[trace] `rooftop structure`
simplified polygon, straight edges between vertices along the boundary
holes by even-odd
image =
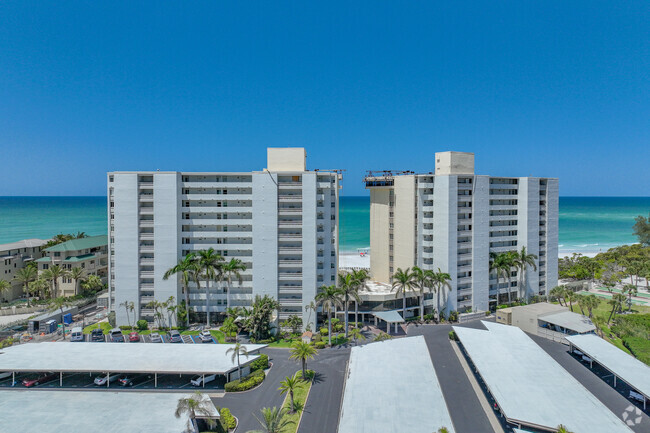
[[[127,302],[134,302],[136,319],[153,320],[154,310],[148,306],[154,300],[165,301],[172,296],[178,301],[184,298],[181,280],[176,277],[163,279],[165,272],[190,253],[212,248],[227,261],[238,259],[246,266],[240,285],[236,278],[227,294],[222,287],[212,289],[207,304],[205,287],[199,288],[191,281],[189,289],[189,305],[201,316],[225,312],[227,307],[248,307],[256,295],[269,295],[280,302],[279,320],[284,320],[293,315],[302,316],[304,325],[310,320],[315,328],[315,315],[306,312],[305,307],[314,300],[318,287],[335,283],[338,270],[338,205],[340,174],[335,171],[306,170],[306,153],[304,148],[269,148],[266,169],[246,173],[220,172],[197,173],[148,171],[108,173],[110,253],[110,289],[114,295],[114,306]],[[116,308],[117,325],[127,324],[126,311]]]
[[[99,235],[97,236],[89,236],[82,238],[78,238],[69,240],[55,245],[45,249],[46,252],[72,252],[89,249],[92,249],[106,246],[108,243],[108,239],[107,235]]]
[[[41,249],[48,241],[40,239],[29,239],[0,245],[0,279],[10,283],[10,289],[0,294],[0,302],[5,301],[9,302],[24,295],[24,288],[19,281],[13,280],[18,271],[34,260],[39,258],[43,255]]]
[[[644,398],[644,410],[650,395],[650,366],[649,366],[619,349],[612,344],[593,334],[579,335],[567,337],[570,345],[578,349],[590,358],[612,373],[616,377],[622,380],[641,394]]]
[[[374,343],[352,348],[349,361],[339,424],[338,433],[391,433],[395,432],[430,433],[435,432],[442,427],[447,427],[450,433],[454,433],[454,427],[423,336],[418,336]]]
[[[569,431],[576,433],[627,433],[631,432],[627,425],[614,414],[520,329],[515,327],[482,321],[487,330],[453,327],[464,349],[508,422],[520,428],[525,427],[553,431],[561,424],[565,425]]]
[[[508,298],[508,291],[515,298],[529,298],[534,295],[544,295],[557,284],[558,212],[558,180],[551,178],[527,177],[496,177],[474,174],[474,154],[459,152],[440,152],[435,154],[435,173],[417,174],[410,172],[370,172],[365,178],[366,188],[370,190],[370,273],[373,280],[388,283],[398,268],[404,269],[416,266],[429,270],[441,270],[451,275],[451,290],[446,292],[443,299],[445,311],[487,311]],[[520,278],[513,269],[511,284],[502,278],[497,284],[496,275],[489,270],[490,254],[521,250],[523,246],[527,253],[537,255],[536,268],[528,267],[523,285],[519,288]]]
[[[174,415],[179,399],[189,397],[192,393],[148,393],[130,392],[126,393],[112,392],[54,391],[18,392],[0,390],[0,405],[2,409],[2,429],[7,432],[34,431],[41,433],[79,432],[90,433],[120,433],[124,432],[135,433],[183,433],[187,432],[189,418],[186,414],[177,419]],[[217,419],[219,415],[213,405],[208,408],[213,419]]]

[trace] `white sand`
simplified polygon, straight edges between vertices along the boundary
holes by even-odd
[[[362,257],[356,252],[340,252],[339,257],[339,269],[357,269],[359,268],[368,269],[370,268],[370,256],[371,255],[367,254]]]

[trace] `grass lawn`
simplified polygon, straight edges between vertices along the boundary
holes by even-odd
[[[302,381],[294,392],[294,400],[295,404],[302,408],[304,408],[312,383],[311,381]],[[285,417],[294,423],[288,425],[281,433],[296,433],[299,426],[299,422],[302,411],[303,410],[292,413],[288,413]],[[288,393],[281,407],[288,409],[290,406],[290,398]],[[300,369],[298,373],[302,377],[302,372]]]
[[[95,329],[99,326],[100,326],[103,332],[103,334],[108,334],[111,329],[112,329],[111,325],[107,322],[101,322],[88,326],[83,329],[83,333],[85,334],[89,334],[91,333],[93,329]]]
[[[295,338],[285,339],[281,339],[272,343],[269,344],[268,347],[283,348],[290,348],[294,343],[298,341],[302,341],[300,336]]]

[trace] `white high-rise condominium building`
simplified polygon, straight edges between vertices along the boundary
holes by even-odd
[[[306,154],[303,148],[268,148],[268,169],[244,173],[222,172],[196,173],[172,172],[108,172],[110,274],[110,287],[114,294],[114,305],[118,324],[133,323],[133,315],[127,320],[126,309],[118,306],[126,301],[135,304],[135,319],[153,320],[153,311],[146,306],[154,299],[162,302],[172,296],[179,302],[184,299],[180,280],[174,277],[164,280],[163,274],[188,253],[213,248],[227,261],[233,258],[241,259],[247,268],[242,274],[244,283],[232,282],[231,306],[250,306],[255,295],[269,295],[278,300],[281,306],[279,319],[283,320],[292,315],[301,316],[305,327],[309,318],[315,328],[315,315],[304,308],[315,298],[319,286],[335,284],[338,270],[338,205],[340,174],[335,171],[306,171]],[[191,308],[201,314],[206,312],[205,282],[200,290],[191,282],[189,294]],[[224,312],[226,308],[226,291],[212,283],[209,303],[211,312]]]
[[[474,174],[474,154],[458,152],[435,153],[435,173],[424,174],[383,172],[369,174],[365,179],[366,188],[370,190],[371,204],[370,214],[371,278],[381,282],[389,282],[394,272],[399,268],[405,269],[415,266],[449,273],[451,277],[451,291],[446,291],[443,305],[447,311],[484,311],[495,307],[497,299],[497,280],[495,274],[490,272],[490,254],[525,249],[538,257],[536,270],[529,266],[523,287],[519,288],[517,271],[513,268],[510,289],[514,297],[545,294],[558,283],[558,180],[553,178],[521,177],[496,177]],[[507,296],[508,284],[502,277],[500,283],[501,303]]]

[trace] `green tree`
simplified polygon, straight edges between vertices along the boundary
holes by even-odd
[[[442,317],[440,310],[440,296],[443,289],[447,289],[451,290],[451,284],[450,286],[451,277],[449,273],[442,272],[438,267],[438,271],[433,273],[431,276],[432,282],[434,286],[434,291],[437,296],[437,308],[436,312],[438,316],[438,322],[440,322]]]
[[[298,341],[293,343],[290,350],[290,355],[289,359],[300,360],[302,367],[302,378],[306,377],[306,364],[307,360],[313,360],[317,353],[317,349],[312,345],[308,343],[302,341]]]
[[[238,326],[235,323],[233,318],[232,317],[228,317],[224,322],[221,328],[221,331],[224,332],[226,340],[227,339],[232,339],[232,334],[235,334],[235,341],[237,338],[237,334],[239,330]]]
[[[247,433],[282,433],[290,425],[295,423],[286,417],[287,411],[281,408],[274,407],[272,408],[262,408],[261,411],[262,417],[261,419],[254,415],[263,429],[254,431]]]
[[[293,413],[295,411],[294,398],[294,392],[303,380],[297,372],[291,377],[287,376],[284,380],[280,382],[280,387],[277,389],[283,394],[288,393],[290,398],[290,413]]]
[[[173,275],[179,275],[182,286],[182,291],[184,295],[186,308],[189,310],[189,283],[199,269],[197,259],[195,253],[188,253],[186,256],[179,260],[177,264],[165,272],[163,279],[166,280]],[[186,327],[190,327],[190,315],[186,313]]]
[[[63,311],[64,307],[67,307],[71,305],[69,301],[64,297],[60,296],[61,297],[56,297],[52,302],[52,310],[60,309],[61,317],[62,333],[64,340],[65,338],[65,324],[63,321]]]
[[[644,246],[650,246],[650,216],[646,218],[642,216],[635,217],[635,223],[633,227],[634,234],[638,239],[640,244]]]
[[[552,288],[549,293],[550,296],[556,298],[561,306],[567,306],[564,302],[565,290],[564,288],[560,286],[555,286],[557,287]]]
[[[268,295],[262,297],[256,294],[251,309],[245,309],[243,314],[247,314],[245,321],[245,327],[248,331],[252,339],[256,340],[260,340],[269,338],[271,329],[270,322],[274,311],[278,310],[280,307],[278,301]]]
[[[568,430],[568,428],[561,424],[557,427],[557,433],[572,433],[572,432]]]
[[[503,276],[504,280],[508,278],[510,266],[507,262],[507,258],[504,253],[500,253],[490,252],[490,263],[489,268],[490,272],[494,271],[496,275],[497,283],[497,305],[499,305],[501,301],[500,278]]]
[[[11,289],[11,283],[5,280],[0,280],[0,295],[4,295],[6,293]]]
[[[357,293],[366,287],[367,282],[370,278],[367,271],[363,269],[359,269],[357,270],[353,270],[353,274]],[[361,300],[355,298],[355,324],[359,322],[358,317],[358,307]]]
[[[612,306],[612,309],[609,316],[609,317],[607,321],[607,325],[609,325],[614,314],[618,311],[620,312],[622,310],[622,306],[626,299],[624,295],[618,293],[613,295],[612,299],[607,302]]]
[[[81,287],[85,290],[91,291],[95,291],[102,287],[104,285],[103,284],[100,277],[96,275],[89,275],[86,279],[86,280],[81,283]]]
[[[85,271],[83,268],[79,267],[73,267],[69,272],[69,276],[73,281],[74,285],[74,289],[75,295],[79,293],[79,283],[84,279],[85,275]]]
[[[600,303],[600,299],[593,294],[590,294],[586,296],[585,295],[584,300],[585,308],[587,309],[590,320],[591,319],[593,318],[593,310],[597,308]]]
[[[119,307],[124,307],[126,314],[127,318],[128,326],[131,327],[130,316],[130,310],[131,312],[133,307],[134,309],[134,303],[129,301],[125,301],[121,303],[120,302]]]
[[[207,250],[202,250],[198,251],[198,273],[202,275],[206,283],[206,326],[210,327],[210,311],[209,307],[210,289],[210,282],[214,280],[216,281],[220,281],[222,277],[223,258],[219,253],[218,255],[212,247]]]
[[[167,312],[168,325],[170,329],[173,325],[172,320],[174,316],[177,309],[177,306],[176,301],[174,296],[170,296],[164,303],[163,301],[163,306],[167,311]]]
[[[69,274],[67,270],[62,267],[58,265],[54,265],[48,269],[43,272],[43,277],[51,282],[53,289],[51,296],[54,298],[59,296],[58,285],[58,280],[61,279],[67,278]]]
[[[376,342],[378,342],[392,339],[392,336],[389,334],[384,332],[380,332],[380,333],[376,335],[373,341]]]
[[[241,273],[245,271],[246,267],[244,263],[239,259],[231,259],[230,261],[223,264],[222,267],[222,274],[227,283],[227,308],[230,308],[230,298],[232,287],[232,281],[234,277],[236,279],[241,287],[243,280]]]
[[[343,302],[345,318],[345,337],[348,338],[349,332],[349,325],[348,327],[349,319],[349,303],[351,299],[358,303],[361,301],[358,292],[358,284],[353,273],[342,273],[344,272],[338,274],[339,290],[343,298]]]
[[[309,313],[307,322],[305,326],[305,330],[311,330],[311,316],[312,312],[316,313],[316,307],[317,309],[316,302],[312,301],[304,307],[305,311]]]
[[[47,291],[50,286],[49,282],[43,278],[37,278],[37,279],[28,283],[27,297],[29,298],[30,291],[33,294],[37,292],[39,296],[46,297],[47,295]]]
[[[328,318],[328,334],[329,344],[331,347],[332,323],[331,325],[332,314],[332,310],[336,308],[336,306],[341,306],[341,293],[339,289],[333,285],[328,286],[323,286],[318,293],[315,298],[317,304],[322,306],[326,310]]]
[[[412,272],[414,277],[415,287],[418,292],[420,311],[419,315],[421,320],[423,320],[424,314],[424,298],[425,292],[430,291],[433,286],[433,277],[434,273],[429,270],[424,270],[414,265]]]
[[[34,281],[35,281],[38,276],[38,271],[32,266],[28,266],[17,270],[14,276],[14,280],[23,286],[23,290],[27,299],[27,306],[30,307],[30,297],[29,284]]]
[[[400,268],[399,267],[392,277],[392,286],[391,291],[395,290],[396,294],[396,299],[400,294],[402,295],[403,313],[403,318],[406,319],[406,296],[408,291],[413,291],[417,284],[415,274],[408,267],[405,271]]]
[[[350,333],[351,338],[354,340],[355,344],[356,345],[359,340],[365,340],[366,338],[361,331],[361,330],[355,327],[355,328],[352,329]]]
[[[628,300],[627,298],[628,311],[631,311],[632,303],[632,297],[636,296],[638,292],[637,286],[630,284],[623,286],[623,293],[627,295]]]
[[[241,373],[240,356],[244,356],[247,358],[250,356],[246,347],[246,346],[242,345],[241,343],[237,342],[226,351],[226,355],[232,353],[231,357],[231,361],[234,362],[236,358],[238,369],[238,378],[240,379],[242,378]]]
[[[575,292],[572,291],[567,289],[565,292],[564,296],[565,302],[568,302],[570,309],[571,312],[573,312],[573,304],[577,299]]]
[[[192,422],[196,417],[197,415],[202,416],[211,416],[211,411],[212,403],[209,398],[197,390],[191,397],[179,398],[175,414],[175,418],[180,418],[182,415],[187,414],[189,418],[188,425],[188,429],[193,431]]]
[[[525,298],[528,302],[529,298],[529,293],[527,287],[527,271],[528,267],[532,267],[534,271],[537,271],[536,261],[539,257],[536,255],[527,253],[525,245],[520,251],[516,253],[515,264],[519,271],[519,282],[518,286],[520,289],[520,297]],[[522,287],[524,292],[522,295],[521,291]]]

